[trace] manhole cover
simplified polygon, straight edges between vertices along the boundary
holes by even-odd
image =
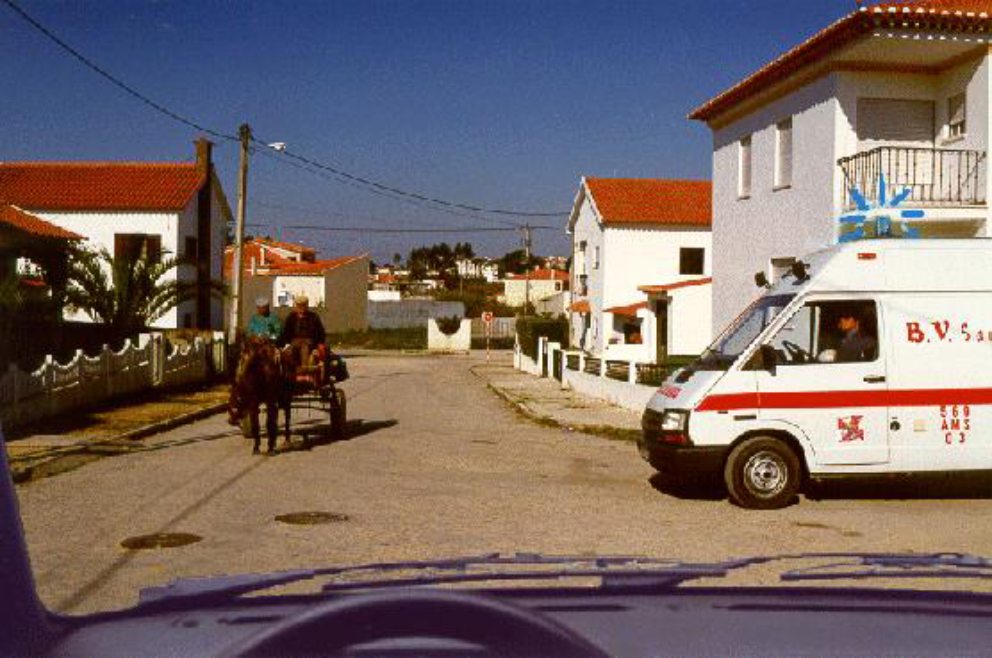
[[[120,543],[122,547],[135,550],[181,547],[201,541],[202,537],[189,533],[157,533],[127,538]]]
[[[349,521],[349,516],[344,514],[314,511],[309,512],[298,512],[285,514],[275,517],[276,521],[289,524],[304,525],[313,525]]]

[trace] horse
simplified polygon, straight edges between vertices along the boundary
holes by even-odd
[[[260,412],[263,405],[266,409],[266,427],[268,438],[268,455],[274,452],[278,431],[278,411],[281,407],[284,411],[286,444],[291,442],[290,421],[291,401],[291,389],[279,351],[270,341],[257,337],[250,337],[245,341],[231,388],[229,404],[229,423],[238,426],[246,415],[250,418],[251,435],[254,440],[253,454],[260,454]]]

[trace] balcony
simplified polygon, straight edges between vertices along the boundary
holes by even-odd
[[[906,202],[906,206],[953,207],[984,205],[986,201],[986,172],[984,151],[884,146],[839,159],[838,164],[843,172],[845,187],[844,210],[856,209],[856,203],[850,192],[852,187],[857,189],[869,203],[877,204],[879,175],[884,173],[889,199],[896,192],[910,187],[911,192]]]

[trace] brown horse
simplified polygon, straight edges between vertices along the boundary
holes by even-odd
[[[274,453],[278,430],[278,408],[284,410],[286,443],[290,443],[290,424],[291,392],[279,351],[270,341],[256,337],[250,337],[245,340],[231,391],[229,405],[229,422],[237,426],[246,415],[250,420],[251,435],[254,440],[253,454],[260,453],[260,412],[263,405],[266,409],[266,427],[268,438],[268,454]]]

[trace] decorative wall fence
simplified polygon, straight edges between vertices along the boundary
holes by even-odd
[[[516,333],[516,317],[494,317],[492,323],[490,338],[495,339],[514,338]],[[486,333],[485,322],[480,318],[472,318],[471,332],[472,338],[486,338]]]
[[[603,399],[622,407],[637,411],[642,411],[661,383],[674,367],[663,365],[595,358],[578,351],[565,350],[559,343],[549,342],[543,337],[539,339],[537,358],[532,359],[522,352],[517,344],[514,355],[514,366],[519,370],[537,376],[553,378],[560,382],[563,388],[570,388],[586,395]]]
[[[27,373],[12,364],[0,378],[0,418],[5,428],[22,426],[39,418],[65,413],[77,409],[94,407],[101,402],[147,389],[173,387],[204,381],[214,374],[226,372],[225,344],[222,332],[216,332],[210,342],[198,337],[190,343],[168,344],[162,334],[140,334],[136,344],[128,340],[120,351],[114,351],[105,346],[98,356],[88,357],[80,349],[68,364],[59,364],[50,355],[37,370]]]

